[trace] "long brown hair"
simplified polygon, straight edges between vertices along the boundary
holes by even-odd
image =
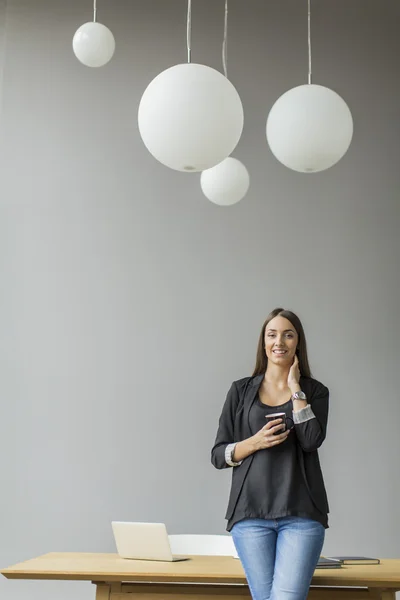
[[[306,340],[303,327],[299,318],[293,312],[280,308],[276,308],[267,317],[262,327],[258,343],[255,368],[254,367],[253,377],[265,373],[267,369],[268,359],[265,350],[265,331],[268,324],[271,320],[277,316],[281,316],[289,320],[295,329],[298,335],[298,343],[296,353],[298,357],[301,376],[312,377],[308,360]]]

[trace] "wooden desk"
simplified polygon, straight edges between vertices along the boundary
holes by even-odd
[[[96,585],[96,600],[174,600],[174,598],[192,600],[250,600],[250,595],[240,561],[231,557],[211,556],[194,556],[188,561],[169,563],[146,561],[126,560],[119,558],[117,554],[77,553],[51,553],[23,562],[3,570],[2,574],[9,579],[88,580]],[[314,575],[308,600],[395,600],[395,592],[400,590],[400,560],[382,560],[381,565],[365,566],[348,566],[337,569],[318,569]]]

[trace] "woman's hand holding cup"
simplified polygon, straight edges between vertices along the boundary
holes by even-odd
[[[290,429],[287,430],[282,418],[277,418],[269,422],[253,436],[253,439],[255,450],[259,450],[269,448],[280,444],[286,440],[290,432]],[[283,433],[282,428],[286,429]]]

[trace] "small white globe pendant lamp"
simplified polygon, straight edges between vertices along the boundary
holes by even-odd
[[[345,154],[350,146],[353,134],[353,120],[350,110],[344,100],[334,91],[329,88],[311,83],[311,46],[310,23],[310,0],[308,0],[308,36],[309,64],[308,83],[291,89],[282,95],[274,104],[267,118],[266,131],[267,141],[272,152],[279,161],[288,168],[299,172],[310,173],[326,170],[336,164]]]
[[[205,196],[213,203],[222,206],[230,206],[239,202],[246,194],[249,188],[250,181],[249,174],[244,164],[236,158],[228,157],[212,168],[203,171],[200,177],[200,182],[201,188]],[[227,37],[228,15],[228,0],[225,0],[225,9],[224,36],[222,50],[222,59],[225,77],[227,78]]]
[[[104,25],[97,21],[97,6],[96,0],[94,0],[93,13],[93,22],[88,22],[79,27],[74,36],[72,42],[74,54],[81,63],[89,67],[101,67],[108,63],[111,59],[115,50],[115,40],[111,31]]]
[[[242,104],[238,93],[233,85],[220,72],[205,65],[192,63],[190,44],[191,22],[191,0],[188,0],[188,24],[187,31],[188,63],[175,65],[160,73],[148,86],[141,99],[138,112],[138,125],[140,134],[147,149],[160,163],[174,170],[185,172],[198,172],[215,166],[227,157],[235,148],[241,136],[244,118]]]
[[[244,164],[236,158],[228,157],[224,161],[213,167],[202,172],[200,179],[201,187],[204,194],[211,202],[221,206],[229,206],[237,203],[244,198],[249,188],[250,180],[248,171]]]

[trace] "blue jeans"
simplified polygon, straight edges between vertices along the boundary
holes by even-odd
[[[312,577],[323,547],[325,535],[325,528],[319,522],[307,518],[293,517],[286,517],[275,519],[247,519],[237,522],[233,527],[231,532],[236,549],[242,564],[253,600],[306,600]]]

